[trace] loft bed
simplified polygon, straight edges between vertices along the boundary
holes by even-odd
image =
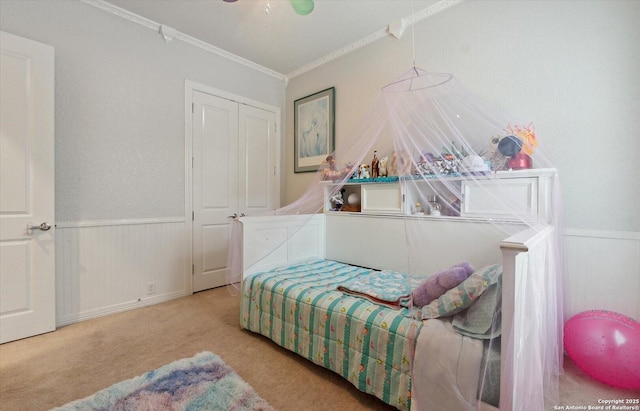
[[[507,237],[492,223],[476,218],[437,218],[356,213],[328,212],[316,215],[244,217],[237,221],[241,236],[242,290],[241,327],[263,335],[319,365],[334,371],[362,390],[401,410],[459,409],[512,410],[544,408],[544,390],[549,378],[545,368],[523,370],[522,364],[529,364],[532,356],[539,356],[559,348],[545,346],[545,322],[533,323],[527,318],[545,318],[544,308],[531,303],[530,295],[542,292],[526,274],[534,254],[543,252],[553,244],[554,227],[532,228],[514,222],[511,227],[516,234]],[[292,268],[326,264],[330,272],[384,270],[407,274],[409,257],[403,233],[409,225],[434,234],[438,241],[431,241],[417,264],[412,265],[413,273],[430,273],[466,259],[481,271],[497,263],[501,267],[502,335],[492,346],[452,331],[450,317],[424,320],[402,314],[403,310],[381,306],[336,290],[331,282],[315,271],[308,275],[289,275],[301,278],[306,284],[295,283],[288,275],[297,271]],[[453,367],[456,384],[450,384],[438,380],[443,367]],[[331,328],[338,324],[350,336],[349,342],[331,335]],[[445,359],[453,344],[472,348],[453,358]],[[391,340],[394,348],[381,356],[379,344],[388,347]],[[255,287],[259,285],[276,285],[265,291]],[[320,284],[309,285],[309,280],[320,278]],[[371,317],[361,315],[366,310],[376,313]]]

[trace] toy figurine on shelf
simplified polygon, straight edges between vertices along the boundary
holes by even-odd
[[[387,177],[388,175],[388,171],[387,167],[388,157],[384,156],[386,157],[382,157],[379,162],[379,176],[382,177]]]
[[[377,178],[379,175],[379,160],[377,156],[377,151],[374,151],[373,156],[373,158],[371,164],[371,170],[370,174],[371,178]]]
[[[344,200],[343,196],[345,191],[347,190],[343,189],[340,189],[339,191],[335,193],[331,200],[334,205],[334,207],[330,210],[335,211],[341,211],[342,208],[344,204]]]
[[[433,174],[433,167],[432,165],[435,161],[434,154],[427,152],[423,152],[418,158],[416,165],[416,174],[421,175],[429,175]]]
[[[341,173],[337,170],[335,158],[330,154],[323,163],[324,168],[322,170],[322,180],[333,180],[339,178]]]
[[[360,165],[359,172],[359,179],[367,179],[371,178],[371,176],[369,170],[370,166],[368,164],[364,164],[364,163]]]
[[[511,158],[507,163],[506,168],[511,169],[527,169],[532,168],[532,160],[531,158],[538,144],[533,126],[533,124],[530,124],[526,127],[508,125],[507,131],[521,141],[521,150],[511,157]]]
[[[441,206],[436,195],[429,195],[428,198],[429,211],[429,215],[434,216],[440,216],[441,214]]]
[[[360,178],[359,173],[359,167],[355,166],[353,166],[351,177],[351,179],[358,179]]]
[[[491,151],[489,160],[493,170],[528,169],[533,167],[531,158],[538,144],[532,123],[525,127],[508,125],[505,130],[508,135],[502,136],[500,135],[492,136],[490,140],[490,145]]]
[[[357,169],[352,162],[348,162],[345,164],[345,168],[342,174],[341,179],[345,179],[345,178],[349,179],[353,178],[357,178]]]

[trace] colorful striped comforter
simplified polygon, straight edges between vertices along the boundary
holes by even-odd
[[[278,344],[342,376],[362,391],[375,395],[383,401],[402,410],[410,409],[411,374],[415,343],[422,324],[397,310],[378,305],[369,300],[345,294],[337,290],[339,286],[378,272],[327,260],[315,260],[256,274],[246,279],[243,284],[241,326],[268,337]]]

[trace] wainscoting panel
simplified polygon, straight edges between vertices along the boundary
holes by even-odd
[[[566,231],[567,274],[565,278],[565,320],[582,311],[601,309],[618,312],[640,321],[640,232],[615,232],[571,229]]]
[[[61,326],[84,320],[170,300],[191,293],[188,244],[184,218],[173,219],[91,222],[76,222],[58,223],[56,230],[56,325]],[[565,276],[565,319],[585,310],[602,309],[619,312],[640,321],[640,232],[616,232],[570,229],[566,231],[567,272]]]
[[[171,219],[57,223],[56,232],[56,325],[60,326],[117,312],[165,301],[191,293],[188,248],[184,218]]]

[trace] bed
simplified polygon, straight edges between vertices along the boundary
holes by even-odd
[[[416,338],[422,323],[401,314],[397,310],[360,298],[347,295],[336,288],[357,278],[367,277],[374,272],[369,269],[323,259],[312,259],[306,261],[281,267],[251,276],[244,284],[242,327],[266,336],[278,344],[340,375],[364,392],[376,395],[385,402],[401,409],[407,409],[410,386],[411,363]]]
[[[483,221],[464,219],[436,219],[401,217],[385,217],[334,213],[309,216],[242,217],[236,223],[242,239],[241,260],[243,264],[241,326],[249,331],[258,333],[311,361],[335,372],[360,389],[401,410],[464,409],[542,409],[547,370],[524,370],[520,364],[530,364],[529,356],[547,352],[541,327],[524,320],[541,307],[527,306],[527,293],[538,293],[523,275],[531,261],[528,254],[549,248],[552,228],[534,229],[514,224],[512,228],[517,234],[505,238],[504,232]],[[455,329],[455,315],[424,317],[425,312],[401,300],[407,289],[396,292],[397,301],[387,296],[382,300],[395,302],[391,306],[337,289],[340,285],[349,284],[358,278],[384,273],[403,278],[410,288],[416,286],[427,274],[459,262],[462,256],[475,265],[484,276],[488,270],[495,279],[500,278],[498,292],[502,300],[501,339],[483,339],[461,334]],[[426,225],[438,235],[438,240],[428,245],[428,258],[417,259],[404,249],[403,233],[407,225]],[[442,377],[451,368],[457,369],[454,384]],[[379,237],[385,232],[382,246]],[[479,379],[485,382],[478,390]],[[359,247],[348,246],[358,241]]]

